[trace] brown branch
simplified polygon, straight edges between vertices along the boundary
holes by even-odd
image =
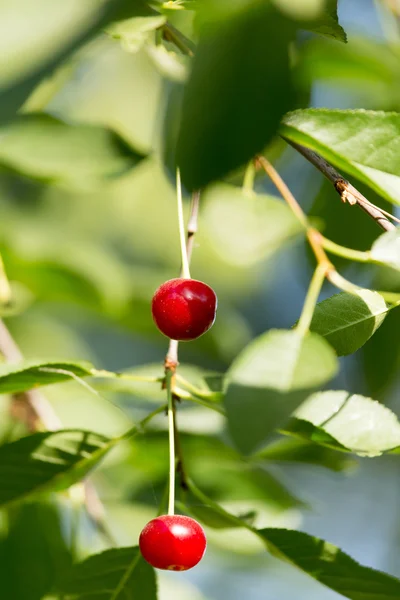
[[[34,432],[43,429],[50,431],[56,431],[62,429],[62,423],[49,402],[45,396],[37,390],[29,390],[24,392],[12,395],[12,399],[10,411],[13,418],[24,423],[30,432]],[[116,545],[112,537],[108,531],[105,524],[105,511],[102,503],[94,486],[88,478],[83,484],[85,501],[85,507],[88,515],[97,528],[112,545]],[[20,350],[3,321],[0,319],[0,352],[7,363],[17,363],[23,361],[23,356]]]
[[[364,196],[331,165],[317,153],[284,137],[285,140],[305,158],[317,168],[334,186],[341,198],[343,202],[358,206],[366,213],[384,230],[390,231],[396,227],[391,223],[387,217],[397,220],[397,219],[382,209],[375,206]]]

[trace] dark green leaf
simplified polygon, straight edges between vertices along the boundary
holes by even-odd
[[[321,302],[316,306],[311,325],[311,330],[324,337],[335,350],[339,356],[353,353],[366,343],[382,323],[391,308],[386,304],[383,298],[378,293],[367,290],[360,290],[357,294],[341,293],[333,296]]]
[[[0,447],[0,506],[20,501],[44,492],[64,489],[81,479],[93,468],[118,440],[105,437],[91,432],[76,430],[65,430],[57,432],[36,433]]]
[[[268,549],[279,558],[288,561],[313,577],[322,584],[351,600],[395,600],[400,597],[400,580],[387,574],[361,565],[337,547],[325,541],[302,532],[279,529],[262,529],[258,533],[265,542]]]
[[[1,536],[0,545],[0,573],[3,598],[15,600],[41,600],[45,594],[51,591],[57,579],[63,576],[71,565],[71,557],[64,538],[63,524],[57,507],[46,503],[26,503],[9,512],[9,518],[7,532]]]
[[[305,28],[325,36],[334,38],[343,42],[347,42],[347,37],[346,33],[338,21],[338,13],[337,8],[338,0],[326,0],[321,16],[317,17],[314,21],[308,23]]]
[[[282,425],[292,413],[310,394],[331,379],[337,370],[337,362],[334,352],[324,339],[315,334],[309,334],[303,338],[295,331],[272,330],[258,338],[245,348],[233,364],[228,373],[228,387],[225,400],[229,429],[235,443],[242,452],[251,453],[267,439],[274,429]]]
[[[0,128],[2,143],[0,149],[0,164],[27,176],[44,181],[87,188],[99,183],[99,180],[109,179],[120,175],[138,163],[143,157],[134,151],[114,132],[106,128],[92,125],[68,124],[49,115],[39,113],[21,116],[16,120]]]
[[[270,444],[255,456],[256,460],[261,459],[269,462],[286,463],[305,463],[324,467],[336,471],[342,471],[354,466],[354,461],[344,454],[318,444],[318,440],[314,444],[312,433],[309,437],[310,441],[299,439],[281,438]],[[306,438],[305,426],[300,434]],[[295,420],[296,424],[305,424],[305,421]],[[295,428],[291,427],[290,431],[295,434]]]
[[[70,380],[73,375],[80,377],[85,377],[93,374],[93,369],[91,363],[81,362],[40,362],[26,361],[20,364],[0,364],[0,394],[22,392],[40,386]]]
[[[276,132],[281,118],[293,102],[293,96],[289,70],[288,45],[294,34],[294,26],[268,3],[246,2],[242,9],[222,11],[217,19],[202,22],[200,40],[196,52],[192,72],[185,90],[177,149],[177,163],[180,167],[184,184],[189,189],[202,187],[215,180],[221,178],[250,159],[270,142]]]
[[[390,312],[382,325],[370,341],[369,343],[364,346],[362,357],[364,368],[364,372],[368,387],[368,391],[371,396],[379,400],[384,400],[386,396],[386,392],[394,382],[395,378],[399,375],[400,353],[398,349],[398,345],[400,328],[400,310],[397,309]]]
[[[383,405],[369,398],[359,395],[352,395],[345,391],[337,390],[317,393],[313,395],[296,411],[295,416],[301,421],[295,421],[291,424],[290,431],[307,439],[343,450],[347,450],[363,456],[378,456],[382,453],[392,451],[400,446],[400,424],[395,414]]]
[[[400,148],[400,114],[361,110],[306,109],[293,112],[285,116],[281,129],[282,136],[317,151],[327,160],[339,168],[358,178],[391,202],[400,203],[400,164],[397,158]]]
[[[74,566],[69,577],[61,587],[64,600],[157,600],[157,588],[154,570],[141,556],[138,547],[129,547],[108,550],[100,554],[94,555]]]

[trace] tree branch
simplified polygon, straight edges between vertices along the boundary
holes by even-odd
[[[323,158],[315,152],[284,137],[287,142],[305,158],[311,163],[331,182],[343,201],[353,205],[357,205],[366,213],[384,230],[390,231],[396,227],[391,223],[387,217],[397,220],[397,219],[382,209],[375,206],[364,196],[332,166]]]

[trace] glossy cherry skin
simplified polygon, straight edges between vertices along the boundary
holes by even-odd
[[[209,330],[215,319],[217,304],[217,296],[211,287],[200,281],[192,279],[176,278],[163,283],[155,292],[152,302],[152,312],[153,318],[158,328],[165,336],[178,341],[189,341],[197,338]]]
[[[140,535],[139,544],[140,550],[144,559],[155,568],[166,570],[181,571],[190,569],[199,563],[206,551],[206,537],[203,529],[199,523],[188,516],[176,515],[164,515],[154,519],[145,526]]]

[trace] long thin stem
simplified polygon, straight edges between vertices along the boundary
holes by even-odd
[[[256,167],[252,159],[248,164],[245,171],[242,188],[246,194],[254,194],[254,186],[256,171]]]
[[[168,514],[173,516],[175,507],[175,480],[176,468],[175,445],[175,412],[174,401],[171,386],[172,388],[172,380],[173,374],[171,370],[166,371],[166,385],[168,404],[168,420],[169,442],[169,485],[168,508]]]
[[[360,251],[345,247],[338,244],[328,239],[321,235],[320,238],[323,248],[327,251],[337,256],[350,260],[358,262],[365,263],[372,262],[371,253],[368,251]]]
[[[334,186],[341,198],[343,202],[347,202],[351,205],[357,205],[365,212],[383,229],[387,231],[392,230],[396,227],[391,223],[387,217],[393,220],[397,219],[382,209],[374,205],[353,186],[331,165],[317,153],[303,146],[292,141],[284,136],[281,137],[301,154],[321,172]]]
[[[319,295],[327,273],[326,266],[319,264],[316,268],[309,287],[301,315],[296,330],[303,337],[309,330],[310,326]]]
[[[256,164],[261,166],[279,191],[299,221],[305,229],[309,228],[306,216],[295,198],[285,183],[271,163],[263,156],[257,156],[256,160]]]
[[[189,265],[184,223],[182,191],[180,172],[178,167],[176,175],[177,208],[178,215],[179,233],[181,251],[182,271],[182,277],[189,279],[191,278]]]

